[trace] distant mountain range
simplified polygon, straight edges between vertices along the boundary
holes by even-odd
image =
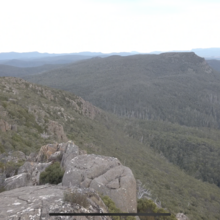
[[[180,50],[170,51],[166,51],[167,52],[193,52],[197,55],[206,59],[220,59],[220,48],[207,48],[201,49],[203,48],[197,48],[199,49],[185,50]],[[165,51],[153,51],[153,52],[149,53],[152,54],[160,54],[165,52]]]
[[[97,106],[103,109],[124,117],[164,121],[175,123],[188,126],[220,128],[220,106],[219,102],[220,94],[219,86],[220,82],[220,73],[216,72],[206,63],[205,59],[198,56],[191,52],[186,53],[163,53],[159,55],[135,55],[123,57],[121,56],[112,56],[104,58],[94,58],[82,61],[63,67],[48,71],[42,74],[24,77],[29,81],[40,84],[68,91],[78,95]]]
[[[138,54],[138,52],[128,52],[110,53],[92,52],[88,52],[70,53],[52,54],[48,53],[30,52],[19,53],[17,52],[7,52],[5,53],[0,53],[0,60],[7,60],[20,59],[24,60],[28,59],[46,58],[51,57],[49,58],[56,57],[63,57],[67,58],[73,56],[84,56],[89,57],[100,56],[102,57],[114,55],[126,56],[136,54]]]
[[[136,54],[158,54],[166,52],[193,52],[199,56],[210,59],[220,59],[220,48],[207,48],[201,49],[203,48],[200,48],[196,49],[189,50],[163,51],[155,51],[148,53],[140,53],[135,51],[129,52],[121,52],[115,53],[117,52],[110,53],[92,52],[86,51],[88,52],[70,53],[65,53],[57,54],[53,53],[53,54],[49,53],[29,52],[20,53],[16,52],[10,52],[0,53],[0,63],[4,62],[8,60],[24,60],[29,61],[34,59],[47,58],[52,58],[56,57],[56,59],[54,60],[70,59],[78,57],[78,59],[82,58],[83,60],[83,56],[88,58],[95,57],[105,57],[115,55],[124,56],[128,56]]]

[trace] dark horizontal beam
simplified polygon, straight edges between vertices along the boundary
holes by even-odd
[[[169,213],[49,213],[50,216],[171,216],[171,214]]]

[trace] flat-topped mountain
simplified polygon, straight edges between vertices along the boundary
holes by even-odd
[[[103,109],[124,117],[145,119],[150,120],[168,121],[174,123],[178,123],[182,125],[220,128],[220,92],[219,88],[220,78],[220,74],[216,72],[208,65],[204,59],[191,52],[186,53],[165,53],[158,55],[134,55],[125,57],[117,56],[113,56],[105,58],[93,58],[89,60],[83,61],[58,69],[49,71],[43,74],[35,76],[28,76],[24,79],[40,84],[45,85],[64,90],[74,93],[82,97],[86,100]]]

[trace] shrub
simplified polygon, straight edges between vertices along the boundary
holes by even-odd
[[[63,181],[62,180],[64,174],[64,170],[60,167],[60,163],[58,162],[56,162],[48,166],[45,170],[45,171],[40,174],[40,184],[44,184],[48,183],[53,184],[57,184]]]
[[[89,206],[89,203],[88,203],[86,195],[83,194],[78,192],[74,192],[68,191],[69,192],[65,192],[64,195],[64,201],[70,202],[72,204],[78,204],[84,207],[85,208]]]
[[[137,212],[140,213],[167,213],[167,211],[161,208],[157,208],[157,207],[154,203],[154,202],[145,198],[143,198],[138,200]],[[170,215],[172,216],[163,216],[159,217],[149,216],[140,216],[140,219],[143,220],[175,220],[177,219],[173,216],[175,215]]]
[[[107,196],[101,196],[102,199],[106,206],[107,206],[109,213],[123,213],[120,209],[116,207],[115,203]],[[135,217],[131,216],[126,217],[114,216],[113,215],[112,219],[117,220],[124,220],[122,219],[129,220],[135,220]]]
[[[3,186],[1,187],[0,188],[0,193],[6,191],[6,190]]]

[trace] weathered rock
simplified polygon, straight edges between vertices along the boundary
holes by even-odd
[[[32,219],[33,220],[50,220],[61,219],[61,217],[55,216],[49,216],[49,213],[63,213],[61,212],[70,213],[107,213],[107,209],[97,193],[95,193],[94,190],[88,189],[76,189],[73,191],[86,195],[89,206],[87,207],[83,207],[80,205],[75,203],[71,205],[69,202],[63,201],[64,197],[64,192],[68,192],[70,189],[66,187],[61,186],[47,185],[41,186],[32,186],[20,188],[0,193],[0,219],[10,220],[8,219],[19,220],[19,219],[26,220]],[[63,216],[62,219],[77,220],[86,220],[90,217],[71,216]],[[110,218],[105,216],[99,217],[98,216],[93,218],[95,220],[110,220]]]
[[[66,169],[68,165],[69,165],[71,160],[75,157],[79,155],[79,147],[74,144],[74,143],[70,141],[65,144],[62,144],[63,154],[62,160],[61,162],[61,166],[65,169]]]
[[[36,160],[34,161],[41,163],[48,162],[49,159],[51,155],[55,153],[58,149],[58,144],[48,144],[46,145],[41,147],[41,148],[37,156],[36,155]]]
[[[66,141],[69,139],[67,138],[62,125],[61,126],[58,122],[50,120],[49,121],[47,125],[47,132],[50,134],[54,135],[54,138],[55,136],[58,140],[59,141]]]
[[[59,161],[60,162],[62,158],[62,156],[63,156],[61,151],[57,151],[51,155],[48,160],[50,162],[51,161],[56,162],[54,161]]]
[[[13,151],[15,152],[11,152],[0,154],[0,162],[4,163],[11,162],[18,163],[18,161],[22,160],[26,160],[26,156],[23,152],[19,151]]]
[[[5,121],[1,119],[0,120],[0,129],[3,133],[4,132],[11,130],[11,125]]]
[[[44,146],[42,146],[37,156],[36,157],[35,161],[38,162],[43,163],[41,162],[59,161],[63,167],[66,167],[72,158],[79,155],[79,148],[71,141],[66,142],[68,143],[52,144],[48,144]],[[83,151],[80,153],[84,154],[87,152]]]
[[[189,218],[185,215],[182,213],[177,213],[176,217],[177,219],[178,220],[189,220]]]
[[[3,188],[5,184],[6,175],[4,173],[0,173],[0,191],[2,187]]]
[[[30,183],[29,179],[30,181],[30,176],[26,173],[21,173],[23,174],[19,174],[5,179],[5,181],[4,186],[5,190],[11,190],[17,188],[23,187],[28,185]]]
[[[87,151],[85,150],[79,150],[79,155],[86,155],[87,153]]]
[[[29,162],[25,162],[18,170],[18,174],[22,174],[24,173],[28,174],[29,178],[29,181],[27,182],[27,186],[30,185],[39,185],[40,183],[40,176],[41,172],[43,172],[50,164],[51,166],[51,162],[49,163],[39,163]]]
[[[36,158],[38,154],[37,152],[33,153],[35,152],[31,152],[29,156],[26,157],[26,161],[32,162],[36,161]]]
[[[5,173],[7,178],[10,177],[11,177],[17,174],[17,169],[18,171],[19,166],[21,166],[22,161],[25,161],[26,159],[26,157],[24,153],[20,151],[15,151],[13,152],[12,152],[0,154],[0,162],[4,164],[3,165],[1,169],[0,167],[0,172],[4,172]]]
[[[94,189],[105,195],[108,195],[115,203],[118,208],[125,212],[137,212],[136,186],[136,181],[131,170],[127,167],[121,165],[120,161],[116,158],[96,155],[79,155],[72,159],[66,169],[63,177],[62,184],[65,186],[73,185],[72,186],[93,188]]]

